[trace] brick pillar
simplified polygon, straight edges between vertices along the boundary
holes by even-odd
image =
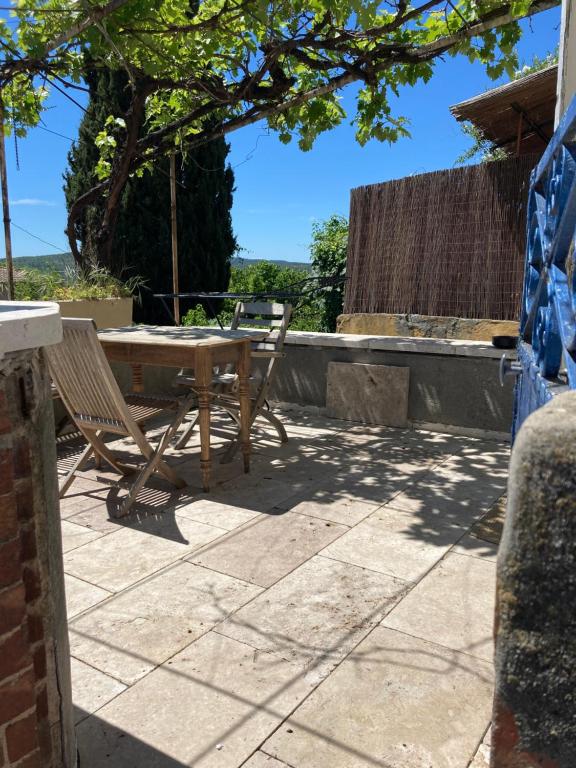
[[[69,653],[64,602],[61,546],[56,482],[54,429],[50,410],[49,385],[41,349],[29,349],[0,355],[0,768],[72,768],[76,763],[70,693]]]
[[[574,768],[576,764],[576,391],[558,396],[528,417],[518,433],[511,458],[507,515],[499,553],[496,619],[496,693],[493,721],[491,768]]]

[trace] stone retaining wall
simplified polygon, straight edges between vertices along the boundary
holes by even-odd
[[[337,332],[351,334],[364,334],[388,336],[453,339],[491,342],[493,336],[502,335],[518,335],[518,323],[514,321],[444,317],[413,314],[361,313],[340,315],[337,320]]]
[[[332,362],[406,367],[410,369],[408,399],[408,422],[414,426],[436,430],[507,439],[512,422],[513,382],[509,377],[502,388],[499,382],[498,369],[502,352],[486,343],[470,341],[301,332],[287,333],[284,358],[279,361],[270,399],[281,404],[315,409],[326,414],[328,366]],[[144,368],[144,383],[147,391],[173,392],[174,370],[151,367]],[[114,365],[114,369],[123,387],[129,387],[130,377],[126,366]],[[369,392],[357,392],[357,398],[369,397]]]

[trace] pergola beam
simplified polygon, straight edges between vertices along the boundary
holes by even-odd
[[[546,135],[539,125],[532,120],[527,112],[515,102],[512,102],[510,106],[528,125],[544,142],[547,145],[549,142],[551,137]]]

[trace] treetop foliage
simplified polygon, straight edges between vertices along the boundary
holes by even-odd
[[[413,5],[406,0],[113,0],[91,3],[78,0],[16,0],[12,14],[19,21],[14,28],[0,20],[0,88],[7,112],[5,126],[14,125],[20,133],[39,120],[48,88],[82,89],[87,53],[92,67],[123,68],[128,78],[129,106],[124,115],[113,115],[98,138],[100,154],[94,186],[71,207],[67,234],[75,256],[74,223],[84,207],[103,194],[107,203],[101,225],[101,240],[109,244],[118,202],[128,178],[164,154],[193,147],[262,119],[287,143],[296,134],[301,149],[310,149],[317,135],[347,118],[338,93],[347,84],[358,82],[354,115],[350,115],[359,143],[374,139],[392,142],[408,132],[405,118],[392,112],[388,94],[397,93],[400,86],[429,80],[438,56],[461,54],[484,63],[493,78],[518,66],[514,49],[521,32],[516,20],[557,4],[559,0],[423,0]]]
[[[112,0],[103,4],[89,4],[66,0],[18,0],[11,13],[19,22],[13,30],[3,18],[0,23],[3,53],[0,70],[5,102],[13,113],[14,122],[21,130],[37,121],[48,87],[66,82],[81,88],[86,65],[84,51],[89,51],[92,65],[126,69],[133,90],[141,93],[145,101],[145,121],[156,133],[139,143],[138,155],[204,137],[215,119],[229,130],[239,123],[265,117],[284,142],[297,132],[302,149],[308,149],[318,133],[338,123],[346,116],[335,91],[352,81],[361,82],[354,121],[360,143],[372,138],[391,141],[406,130],[402,119],[391,116],[387,93],[431,76],[433,59],[444,52],[462,54],[485,63],[494,78],[508,70],[511,76],[517,63],[513,48],[520,34],[515,19],[555,3],[521,0],[505,3],[494,0],[431,0],[412,6],[405,0],[203,0]],[[127,129],[113,117],[109,128]],[[270,113],[269,106],[282,107]]]
[[[306,270],[293,267],[285,267],[266,260],[243,266],[232,266],[228,288],[229,292],[250,294],[272,290],[289,292],[296,291],[299,284],[310,276]],[[303,299],[294,309],[290,325],[291,330],[304,330],[317,331],[322,330],[321,317],[321,307],[316,299]],[[193,326],[216,325],[217,321],[209,316],[201,303],[189,310],[183,319],[183,324]],[[219,318],[224,326],[230,326],[237,300],[226,299],[221,302]]]

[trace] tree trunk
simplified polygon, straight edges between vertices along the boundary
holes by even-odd
[[[69,241],[70,249],[77,267],[84,272],[87,269],[88,265],[84,254],[78,248],[76,237],[75,225],[78,220],[87,207],[95,202],[105,191],[108,186],[109,182],[105,181],[91,189],[76,200],[71,207],[68,214],[67,224],[65,232]]]
[[[122,193],[129,178],[136,151],[137,143],[140,136],[145,117],[145,102],[152,89],[146,81],[139,81],[134,84],[131,104],[126,114],[126,136],[122,147],[116,153],[113,163],[108,194],[105,204],[105,210],[101,226],[97,236],[97,245],[98,259],[100,266],[110,269],[113,262],[112,255]]]
[[[106,195],[104,213],[101,225],[96,237],[96,257],[99,266],[110,270],[113,264],[113,248],[120,207],[121,197],[131,172],[138,142],[145,117],[145,102],[152,89],[147,81],[141,80],[134,83],[131,104],[125,115],[126,127],[126,136],[116,151],[109,179],[97,185],[76,200],[70,208],[66,230],[72,254],[78,267],[84,270],[88,267],[86,256],[79,250],[76,239],[75,225],[88,206],[96,202],[101,196]]]

